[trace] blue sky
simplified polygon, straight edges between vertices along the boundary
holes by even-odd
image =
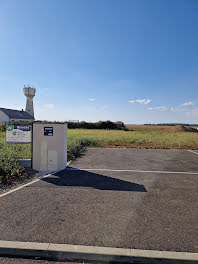
[[[30,84],[38,90],[34,99],[36,119],[61,120],[80,120],[93,121],[110,119],[114,121],[121,120],[127,123],[140,123],[179,122],[198,123],[198,4],[198,0],[71,0],[0,0],[0,107],[4,107],[20,109],[25,107],[25,99],[22,89],[24,85]]]

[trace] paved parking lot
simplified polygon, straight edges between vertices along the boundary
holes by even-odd
[[[174,251],[198,252],[198,228],[197,224],[198,214],[198,154],[184,150],[154,150],[132,149],[114,149],[94,148],[87,150],[84,156],[71,163],[68,169],[0,198],[0,240],[8,240],[44,242],[114,247]]]

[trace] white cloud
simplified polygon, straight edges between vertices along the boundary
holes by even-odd
[[[175,112],[183,112],[188,110],[184,108],[176,108],[172,107],[171,106],[170,111]]]
[[[139,99],[135,101],[138,103],[143,104],[148,104],[152,101],[149,99]]]
[[[194,102],[185,102],[185,103],[181,105],[186,106],[196,105],[195,104]]]
[[[55,105],[53,104],[44,104],[43,107],[47,109],[54,109],[55,107]]]
[[[133,100],[127,101],[132,104],[135,103],[144,104],[148,104],[152,101],[149,99],[136,99],[138,100]]]
[[[153,111],[151,110],[157,110],[164,111],[168,110],[168,108],[164,106],[159,106],[161,107],[151,107],[146,109]]]
[[[91,99],[87,99],[92,102],[96,101],[96,99],[94,98],[89,98]]]

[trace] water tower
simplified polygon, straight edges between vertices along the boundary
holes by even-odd
[[[34,114],[33,99],[34,95],[35,97],[36,89],[29,86],[26,87],[25,85],[23,91],[24,91],[24,95],[25,95],[27,99],[26,102],[26,112],[28,112],[34,119]]]

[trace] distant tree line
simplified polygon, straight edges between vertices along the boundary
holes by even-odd
[[[78,122],[67,122],[68,124],[68,128],[72,128],[73,129],[77,128],[90,129],[109,129],[114,130],[119,129],[117,125],[114,123],[108,120],[108,121],[91,122],[84,122],[86,121]],[[123,123],[122,128],[124,128],[124,124]]]
[[[124,124],[125,123],[122,123],[121,127],[119,123],[119,126],[115,123],[109,120],[105,121],[91,122],[87,122],[83,121],[79,122],[66,121],[62,122],[55,121],[51,122],[45,120],[43,121],[37,121],[35,122],[50,123],[66,123],[68,124],[68,128],[73,129],[107,129],[115,130],[117,129],[121,129],[125,130],[126,128]]]
[[[119,125],[109,120],[105,121],[91,122],[86,122],[84,121],[78,122],[64,121],[66,122],[52,121],[54,122],[50,121],[44,120],[42,121],[36,121],[34,122],[45,123],[66,123],[68,124],[68,128],[72,129],[76,129],[80,128],[85,129],[100,129],[119,130],[129,130],[125,127],[124,123],[119,124]],[[9,124],[22,125],[32,125],[32,121],[14,121],[16,122],[12,122]],[[0,131],[5,131],[6,125],[0,125]]]

